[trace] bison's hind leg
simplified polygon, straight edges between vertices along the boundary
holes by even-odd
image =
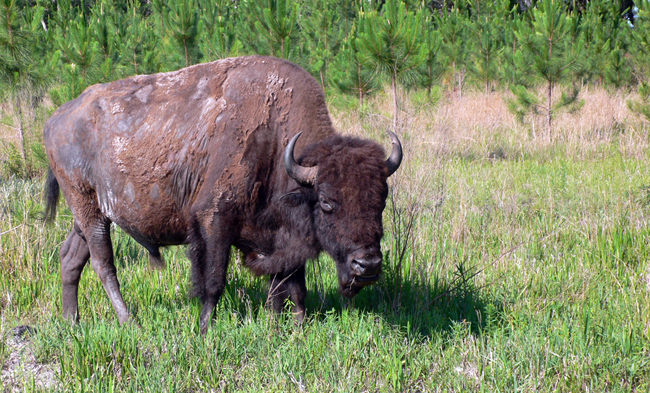
[[[159,251],[155,252],[157,253],[149,253],[149,260],[150,266],[156,269],[163,269],[167,266],[166,265]]]
[[[89,249],[86,241],[76,223],[74,226],[60,250],[62,293],[62,313],[64,318],[78,320],[79,316],[78,311],[78,288],[81,275],[90,255]]]
[[[131,316],[127,309],[122,297],[114,263],[113,251],[111,242],[110,231],[110,225],[111,221],[101,216],[98,212],[83,228],[84,235],[86,239],[90,253],[91,263],[93,269],[100,279],[105,290],[117,314],[120,324],[131,321]]]
[[[151,267],[157,269],[163,269],[167,266],[166,265],[158,247],[154,246],[146,246],[147,249],[149,253],[149,262]]]

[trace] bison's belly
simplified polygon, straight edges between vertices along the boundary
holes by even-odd
[[[181,223],[177,216],[170,216],[163,218],[157,216],[149,217],[145,215],[141,215],[137,217],[120,217],[113,222],[134,238],[137,242],[161,246],[168,245],[176,245],[186,243],[187,237],[187,229]]]
[[[119,195],[115,195],[115,189],[104,192],[98,192],[100,207],[104,215],[139,242],[155,245],[173,245],[186,243],[187,227],[186,221],[173,202],[167,198],[137,197],[132,197],[135,193],[129,191],[127,186],[127,190]]]

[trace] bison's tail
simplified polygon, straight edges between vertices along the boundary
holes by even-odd
[[[47,180],[46,180],[44,192],[44,197],[46,204],[44,215],[44,219],[46,223],[51,223],[56,216],[56,212],[60,191],[58,182],[51,169],[51,167],[48,172]]]

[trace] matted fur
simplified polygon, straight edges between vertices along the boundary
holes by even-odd
[[[385,150],[371,141],[337,135],[332,126],[321,88],[307,72],[287,61],[254,55],[198,65],[173,72],[134,77],[88,88],[80,97],[63,105],[46,123],[44,137],[53,177],[48,182],[48,216],[53,217],[58,185],[74,213],[75,227],[69,243],[88,251],[121,322],[131,319],[119,291],[107,225],[113,221],[149,251],[152,263],[162,264],[158,247],[188,243],[194,293],[204,301],[200,327],[205,333],[214,307],[224,289],[232,245],[244,251],[244,262],[254,273],[271,277],[270,294],[278,311],[286,298],[293,300],[299,319],[304,315],[304,265],[324,249],[336,259],[342,293],[350,297],[379,277],[382,258],[379,245],[382,235],[381,217],[387,195]],[[79,254],[68,250],[62,258],[63,308],[65,316],[76,316],[78,279],[87,259],[71,257]],[[314,186],[304,186],[286,174],[282,158],[290,138],[302,132],[294,150],[304,166],[319,166]]]

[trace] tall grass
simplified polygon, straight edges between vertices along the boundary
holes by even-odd
[[[582,114],[557,118],[559,136],[552,144],[533,137],[532,124],[517,124],[507,111],[501,95],[465,94],[462,99],[444,97],[434,106],[415,94],[403,105],[405,126],[399,131],[406,151],[403,166],[390,180],[391,192],[385,213],[385,270],[382,280],[349,302],[339,296],[333,262],[325,255],[307,265],[308,317],[303,326],[294,326],[290,315],[275,317],[265,308],[267,280],[253,276],[233,257],[226,290],[218,306],[216,321],[205,339],[198,332],[199,301],[188,298],[189,264],[182,246],[164,249],[167,270],[150,270],[144,249],[116,228],[112,234],[124,297],[139,325],[120,327],[98,279],[89,268],[82,278],[80,293],[81,322],[74,326],[60,319],[60,283],[58,249],[70,227],[71,213],[63,207],[52,228],[41,225],[40,182],[4,178],[0,187],[0,273],[0,360],[5,366],[0,390],[125,391],[547,391],[650,391],[650,225],[649,127],[627,112],[624,94],[590,90]],[[361,112],[346,108],[345,97],[332,99],[332,112],[337,128],[389,143],[382,131],[390,124],[391,98],[378,94]],[[37,328],[36,334],[16,339],[11,328],[26,324]],[[23,339],[31,352],[17,350]]]

